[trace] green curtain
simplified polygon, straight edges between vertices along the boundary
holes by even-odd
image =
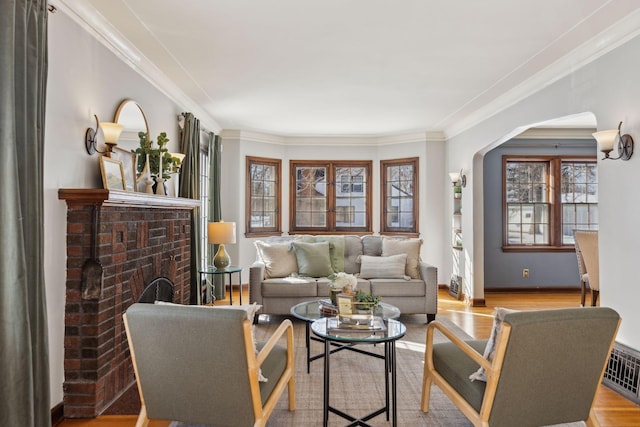
[[[48,339],[43,261],[44,255],[43,208],[43,165],[45,106],[47,71],[47,4],[46,0],[0,0],[0,149],[2,153],[0,157],[0,234],[3,238],[0,256],[0,426],[50,426],[50,394],[48,356]]]
[[[200,152],[200,121],[191,113],[185,113],[185,118],[184,127],[181,133],[180,144],[181,152],[185,154],[181,168],[180,175],[180,183],[179,196],[194,199],[200,199],[200,164],[199,160]],[[201,256],[200,245],[200,241],[202,237],[200,208],[196,208],[192,211],[191,222],[191,263],[190,267],[191,273],[191,304],[201,304],[201,299],[199,277],[200,260]]]
[[[221,141],[220,136],[210,133],[209,168],[209,217],[211,221],[216,222],[222,220],[221,207],[220,189],[221,183]],[[226,298],[224,275],[213,275],[215,294],[215,298],[219,300]],[[212,261],[214,255],[218,249],[218,245],[214,245],[213,251],[209,254]]]

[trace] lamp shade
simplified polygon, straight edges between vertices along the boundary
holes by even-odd
[[[449,176],[452,182],[452,183],[456,184],[455,183],[459,182],[460,178],[460,172],[451,172],[450,171]]]
[[[218,222],[208,222],[208,244],[219,244],[236,243],[236,222],[227,222],[222,221]]]
[[[178,159],[180,162],[181,164],[185,157],[185,154],[181,153],[170,153],[171,157]]]
[[[597,140],[599,150],[606,153],[611,152],[613,149],[616,138],[619,132],[616,128],[615,130],[608,130],[596,132],[591,135]]]
[[[101,122],[100,124],[104,137],[105,143],[110,144],[116,145],[124,126],[116,123],[106,122]]]

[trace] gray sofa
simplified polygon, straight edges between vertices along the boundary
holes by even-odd
[[[299,303],[315,299],[328,298],[330,281],[326,276],[316,277],[302,270],[317,271],[316,266],[302,265],[299,256],[299,242],[328,243],[331,249],[331,262],[334,272],[342,271],[358,276],[357,288],[382,297],[382,301],[398,307],[402,314],[426,314],[428,323],[434,320],[437,312],[437,299],[438,293],[437,268],[421,261],[419,257],[420,240],[372,235],[360,236],[351,235],[339,236],[296,236],[272,237],[255,242],[258,254],[257,261],[250,267],[249,278],[250,302],[262,305],[262,313],[267,314],[288,315],[292,306]],[[411,253],[415,254],[417,247],[417,256],[408,256],[406,263],[407,273],[395,277],[386,266],[392,252],[402,252],[403,245],[411,245]],[[395,257],[404,257],[401,253]],[[371,277],[377,274],[383,277]],[[296,241],[296,249],[292,248]]]

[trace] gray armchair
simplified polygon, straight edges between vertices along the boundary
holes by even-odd
[[[608,360],[620,320],[619,315],[610,308],[592,307],[564,309],[513,312],[505,315],[497,340],[494,358],[490,363],[481,356],[487,341],[462,341],[438,322],[431,323],[427,330],[427,345],[421,407],[424,412],[428,412],[431,385],[435,382],[475,426],[510,427],[515,426],[528,427],[583,421],[589,426],[599,426],[591,408]],[[469,376],[481,366],[486,370],[487,382],[469,380]],[[451,341],[433,345],[433,334],[437,328]]]
[[[134,304],[125,312],[124,321],[142,405],[136,426],[147,426],[150,419],[173,420],[189,423],[222,426],[264,426],[282,393],[288,388],[289,410],[295,410],[295,385],[294,374],[293,329],[290,320],[284,320],[266,343],[258,345],[257,355],[252,336],[252,323],[244,309],[220,309],[198,306]],[[268,382],[259,382],[258,378],[260,370]],[[286,347],[277,343],[286,334]]]

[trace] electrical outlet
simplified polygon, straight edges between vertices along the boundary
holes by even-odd
[[[529,270],[530,269],[527,268],[523,269],[522,273],[522,277],[525,278],[529,278]]]

